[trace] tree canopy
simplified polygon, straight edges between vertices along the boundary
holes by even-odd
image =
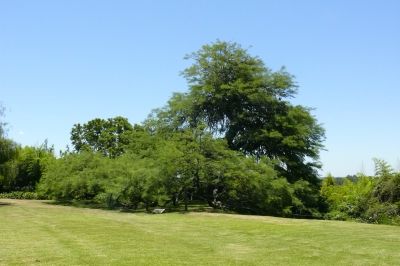
[[[120,155],[124,152],[124,147],[127,143],[127,134],[134,129],[133,128],[126,118],[118,116],[114,118],[104,119],[96,118],[82,125],[78,123],[74,125],[71,131],[71,141],[76,151],[89,150],[101,153],[112,158]]]

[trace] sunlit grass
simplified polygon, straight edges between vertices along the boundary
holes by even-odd
[[[36,264],[59,265],[227,265],[377,265],[400,265],[400,227],[343,222],[286,219],[270,217],[248,216],[202,213],[191,213],[187,214],[173,213],[158,215],[130,213],[53,205],[38,201],[8,200],[0,200],[0,265],[29,265]]]

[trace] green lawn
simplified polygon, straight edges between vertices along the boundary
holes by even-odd
[[[181,214],[175,213],[158,215],[123,213],[115,211],[109,211],[52,205],[41,201],[8,200],[0,199],[0,265],[30,265],[34,264],[57,265],[244,265],[400,265],[400,227],[380,225],[373,225],[345,222],[288,219],[269,217],[198,213]]]

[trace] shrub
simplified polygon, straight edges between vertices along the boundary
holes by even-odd
[[[331,178],[329,177],[324,180],[321,189],[321,194],[326,200],[329,205],[329,210],[330,214],[326,215],[326,218],[345,219],[346,217],[359,218],[365,212],[373,190],[375,185],[375,180],[370,177],[360,175],[355,183],[347,178],[342,185],[337,185],[333,183]]]
[[[50,198],[60,200],[71,200],[75,199],[79,200],[88,199],[92,199],[98,194],[105,191],[105,184],[111,175],[109,168],[109,159],[93,153],[83,153],[79,154],[71,154],[67,155],[62,158],[52,161],[48,166],[37,188],[37,192],[41,195],[46,195]]]
[[[400,173],[395,173],[391,167],[383,160],[374,159],[376,171],[375,177],[368,177],[359,175],[357,179],[353,181],[346,179],[342,185],[337,185],[332,177],[328,176],[323,182],[321,190],[321,195],[325,198],[329,205],[329,211],[324,218],[341,220],[348,219],[354,219],[365,222],[371,223],[400,224]]]
[[[394,224],[400,224],[400,208],[399,204],[383,203],[375,202],[371,204],[370,204],[368,208],[364,214],[362,215],[361,220],[364,221],[371,223]]]

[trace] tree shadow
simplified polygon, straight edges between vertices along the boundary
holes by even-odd
[[[90,201],[66,201],[54,200],[56,201],[52,201],[44,202],[45,204],[52,205],[64,206],[81,208],[98,209],[103,209],[107,210],[107,208],[100,204],[94,203]]]
[[[169,204],[165,206],[153,206],[147,209],[143,206],[139,206],[138,208],[132,208],[125,206],[117,206],[110,208],[101,203],[96,203],[92,201],[88,200],[64,200],[66,201],[58,200],[53,201],[43,202],[45,204],[52,205],[73,207],[77,208],[98,209],[104,210],[117,211],[127,213],[138,213],[153,214],[153,209],[157,208],[161,208],[165,209],[165,213],[175,213],[186,214],[192,212],[198,212],[221,213],[229,213],[225,211],[218,209],[214,209],[205,203],[193,203],[188,205],[188,209],[186,212],[184,209],[184,205],[180,204],[176,206],[173,206]]]
[[[12,203],[6,202],[0,202],[0,207],[5,206],[14,205]]]

